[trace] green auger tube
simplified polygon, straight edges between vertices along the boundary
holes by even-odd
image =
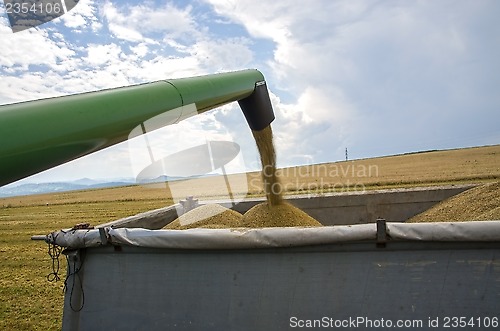
[[[238,101],[252,130],[262,130],[275,119],[263,74],[257,70],[238,71],[186,78],[164,80],[143,84],[72,95],[18,103],[0,106],[0,186],[10,183],[113,145],[126,140],[133,129],[155,116],[172,113],[170,124],[228,103]],[[197,111],[193,112],[182,111],[188,107]]]

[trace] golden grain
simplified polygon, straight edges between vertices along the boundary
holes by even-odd
[[[500,182],[485,184],[468,190],[445,200],[439,203],[433,207],[411,218],[406,222],[434,222],[459,221],[500,220]]]
[[[206,204],[193,209],[187,212],[164,227],[164,229],[174,229],[181,230],[195,228],[227,228],[240,227],[243,225],[241,221],[243,216],[239,213],[233,210],[229,209],[217,204]]]
[[[322,226],[322,224],[298,208],[288,203],[284,202],[279,205],[271,206],[267,203],[261,203],[249,209],[243,216],[242,222],[244,227],[251,227],[255,228],[268,227],[299,227],[318,226]]]

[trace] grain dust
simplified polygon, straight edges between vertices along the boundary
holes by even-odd
[[[321,224],[304,212],[290,204],[284,202],[282,194],[283,190],[277,172],[276,157],[271,126],[270,125],[260,131],[252,131],[260,155],[262,168],[262,176],[267,202],[255,206],[245,213],[243,219],[243,223],[245,227],[282,227],[305,226],[321,226]]]
[[[262,168],[262,176],[264,187],[264,189],[268,203],[272,206],[278,205],[283,202],[282,189],[277,173],[276,162],[276,155],[273,140],[273,133],[270,125],[260,131],[252,131],[260,155]]]

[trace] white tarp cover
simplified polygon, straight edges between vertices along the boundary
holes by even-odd
[[[364,224],[354,226],[338,226],[299,228],[266,228],[256,229],[252,228],[230,229],[208,229],[166,230],[126,229],[128,228],[112,229],[108,232],[113,244],[124,244],[143,247],[157,247],[191,249],[225,249],[248,248],[279,247],[287,247],[326,244],[330,243],[376,239],[376,224]]]
[[[500,221],[472,221],[468,222],[451,222],[407,223],[387,223],[387,232],[391,239],[396,240],[440,241],[500,241]]]
[[[111,243],[117,245],[126,245],[155,248],[199,249],[226,249],[249,248],[284,247],[330,244],[341,242],[376,240],[376,223],[344,226],[334,226],[299,228],[274,228],[206,229],[172,230],[151,230],[139,228],[104,228],[106,241],[102,244],[99,229],[86,230],[58,231],[48,235],[48,241],[63,247],[74,248],[94,247]],[[420,223],[415,224],[395,223],[387,223],[387,230],[390,240],[425,241],[500,241],[500,221],[478,221],[472,222]]]

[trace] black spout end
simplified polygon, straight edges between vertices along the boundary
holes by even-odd
[[[267,127],[275,118],[267,87],[265,81],[257,82],[254,92],[249,96],[238,101],[251,130],[256,131],[260,131]]]

